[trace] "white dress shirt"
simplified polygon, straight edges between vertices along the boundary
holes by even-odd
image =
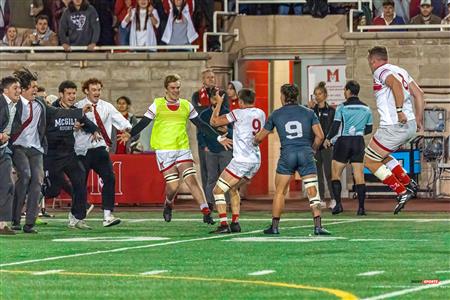
[[[127,129],[131,129],[132,126],[128,120],[110,103],[100,99],[98,100],[96,108],[102,121],[106,131],[109,137],[111,138],[112,126],[113,126],[118,130],[122,131]],[[87,151],[90,149],[101,147],[108,147],[103,139],[99,141],[92,141],[91,136],[93,135],[82,130],[78,131],[74,132],[75,142],[75,151],[77,155],[86,155]],[[90,101],[86,97],[75,104],[76,108],[82,108],[87,104],[94,104]],[[93,111],[92,111],[85,114],[88,119],[98,125],[95,119]]]
[[[32,101],[33,117],[31,122],[20,134],[16,140],[12,145],[17,145],[21,146],[25,148],[34,148],[43,153],[45,152],[41,144],[38,130],[38,126],[41,115],[42,108],[40,104],[36,101]],[[23,124],[28,118],[30,114],[29,103],[30,101],[21,96],[20,97],[20,101],[22,101],[22,108],[21,123]]]

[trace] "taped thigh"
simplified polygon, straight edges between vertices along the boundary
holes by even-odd
[[[170,183],[175,182],[179,180],[179,174],[177,173],[170,173],[172,174],[168,174],[164,176],[164,178],[166,182],[166,183]]]
[[[380,162],[384,160],[384,157],[376,152],[376,151],[371,148],[370,145],[365,148],[365,156],[366,156],[372,160]]]
[[[184,180],[189,176],[195,175],[196,173],[196,171],[194,167],[190,167],[183,171],[182,176],[183,180]]]

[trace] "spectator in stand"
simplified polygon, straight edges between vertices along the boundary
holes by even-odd
[[[303,4],[280,4],[278,7],[278,14],[281,15],[288,15],[291,8],[292,8],[295,15],[302,15],[303,9]]]
[[[433,8],[432,13],[435,15],[440,17],[445,15],[445,9],[444,5],[445,1],[439,0],[431,0],[431,5]],[[421,0],[410,0],[409,14],[411,19],[416,16],[420,14],[420,6]]]
[[[198,16],[194,18],[195,28],[199,29],[200,27],[204,27],[206,32],[212,32],[213,30],[214,0],[195,0],[195,5],[194,16]],[[207,45],[207,50],[216,52],[220,51],[220,44],[218,36],[208,36]]]
[[[88,46],[88,50],[92,51],[95,47],[99,39],[100,33],[100,27],[98,14],[93,6],[89,4],[87,0],[72,0],[69,4],[67,9],[64,11],[60,21],[60,30],[58,33],[60,41],[66,52],[71,50],[70,46]]]
[[[118,130],[113,126],[111,135],[112,139],[112,144],[110,149],[110,153],[119,154],[127,154],[131,153],[131,144],[139,139],[140,135],[139,134],[129,139],[126,144],[119,142],[119,136],[125,131]],[[116,99],[116,107],[118,111],[122,114],[124,118],[130,122],[132,126],[137,125],[138,121],[134,114],[130,113],[131,104],[131,100],[126,96],[122,96]]]
[[[125,17],[128,13],[129,9],[136,6],[136,0],[116,0],[114,9],[116,18],[117,18],[118,30],[118,44],[121,45],[129,45],[130,43],[129,39],[130,31],[130,24],[125,28],[122,27],[121,24]]]
[[[9,26],[7,29],[6,33],[2,40],[2,46],[21,46],[22,42],[22,38],[18,36],[18,32],[16,27],[12,26]]]
[[[114,32],[113,28],[114,20],[114,0],[90,0],[91,5],[95,8],[99,17],[100,29],[100,35],[99,39],[97,43],[99,45],[114,45]]]
[[[10,16],[10,24],[16,27],[18,32],[18,36],[22,39],[22,36],[25,31],[29,29],[33,29],[35,25],[35,21],[34,19],[43,9],[43,0],[9,0]]]
[[[47,97],[47,93],[45,88],[41,86],[38,86],[36,96],[41,98],[44,99]]]
[[[239,100],[238,95],[240,90],[242,90],[243,86],[241,82],[239,81],[230,81],[228,84],[226,92],[229,100],[229,106],[231,111],[239,108]]]
[[[58,46],[58,37],[56,33],[52,31],[49,27],[49,20],[48,16],[44,15],[39,15],[36,19],[35,29],[27,31],[24,35],[25,39],[22,44],[24,46]]]
[[[433,9],[432,5],[431,0],[421,0],[420,7],[420,14],[416,16],[411,19],[410,24],[421,25],[437,24],[441,24],[441,18],[431,13]],[[420,29],[420,32],[421,31],[432,31],[435,29]],[[419,30],[419,29],[417,29],[413,31],[415,31]]]
[[[170,8],[167,14],[167,11],[166,12],[168,18],[166,26],[162,37],[162,41],[168,45],[190,45],[198,38],[198,34],[195,29],[191,17],[192,13],[192,9],[186,1],[187,0],[169,0],[168,4]]]
[[[448,13],[446,17],[444,18],[443,19],[441,23],[443,24],[450,25],[450,0],[448,0],[447,3],[447,9]],[[446,31],[450,31],[450,28],[445,28],[442,30]]]
[[[50,26],[53,31],[57,33],[59,32],[59,26],[60,20],[64,11],[68,6],[69,2],[73,1],[71,0],[50,0],[49,8],[51,16],[51,21]]]
[[[6,30],[9,24],[10,15],[10,11],[9,0],[0,0],[0,41],[5,36]]]
[[[396,16],[395,11],[395,4],[393,0],[384,0],[383,5],[383,13],[379,16],[373,19],[372,25],[387,25],[385,26],[394,25],[398,25],[405,24],[405,23],[402,17]],[[386,31],[404,31],[402,30],[396,29],[398,30],[392,29],[390,30],[383,30]],[[378,31],[376,30],[370,30],[373,31]]]
[[[121,23],[120,27],[123,29],[127,28],[129,23],[131,22],[131,25],[129,39],[129,46],[157,46],[157,39],[155,29],[159,27],[160,23],[159,15],[157,11],[153,5],[153,1],[149,0],[137,0],[137,7],[135,8],[128,7],[128,12],[127,14]],[[155,49],[150,51],[156,51]]]

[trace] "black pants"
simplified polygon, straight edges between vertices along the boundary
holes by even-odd
[[[115,177],[111,160],[108,152],[107,152],[105,147],[99,147],[97,148],[89,149],[85,156],[78,156],[79,160],[83,163],[86,173],[85,179],[85,183],[87,183],[88,176],[90,171],[93,170],[99,175],[102,180],[103,184],[102,195],[102,210],[109,210],[113,211],[114,207],[115,199]]]
[[[44,160],[44,168],[48,173],[49,186],[45,191],[45,197],[49,198],[58,196],[62,187],[72,198],[71,212],[77,219],[82,220],[86,218],[87,191],[85,179],[86,175],[84,167],[74,154],[70,156],[60,159],[55,159],[51,157],[46,157]],[[68,183],[66,179],[66,174],[69,179],[71,184]]]

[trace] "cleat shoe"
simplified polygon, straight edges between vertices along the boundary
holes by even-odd
[[[419,187],[417,183],[412,179],[410,179],[410,183],[406,186],[406,189],[410,191],[412,194],[412,198],[417,198],[417,194]]]
[[[240,232],[241,232],[241,228],[239,222],[231,222],[230,224],[230,228],[231,232],[235,233]]]
[[[83,230],[91,230],[92,228],[86,224],[85,220],[80,220],[76,223],[75,228]]]
[[[404,207],[406,203],[407,202],[413,197],[413,193],[411,191],[407,190],[406,193],[399,195],[398,195],[396,199],[398,202],[394,210],[394,214],[398,214]]]
[[[172,218],[172,207],[168,205],[165,205],[164,208],[163,213],[163,217],[166,222],[170,222]]]
[[[116,218],[111,214],[107,219],[103,220],[103,226],[105,227],[109,227],[120,224],[121,222],[120,218]]]
[[[360,207],[359,209],[358,207],[357,215],[360,216],[365,216],[366,214],[365,209]]]
[[[333,209],[334,209],[334,208],[336,205],[336,200],[335,199],[331,199],[329,204],[328,208]]]
[[[70,211],[68,214],[68,221],[69,219],[68,226],[70,228],[75,228],[75,226],[78,221],[73,215]]]
[[[343,212],[343,208],[341,203],[339,202],[340,203],[336,203],[335,207],[332,210],[332,214],[335,215],[339,214],[339,213]]]
[[[87,210],[86,213],[86,217],[93,211],[94,207],[94,206],[92,203]]]
[[[210,212],[209,214],[203,215],[203,222],[211,225],[214,225],[215,223],[214,219],[212,217]]]
[[[22,230],[22,226],[19,224],[12,224],[11,229],[17,231],[18,231]]]
[[[315,227],[314,230],[314,235],[331,235],[331,233],[322,227]]]
[[[279,234],[279,229],[277,228],[273,228],[271,225],[270,227],[266,229],[263,231],[265,235],[266,234]]]
[[[209,232],[212,234],[226,234],[231,233],[231,230],[229,225],[227,224],[225,225],[219,225],[216,230]]]
[[[33,225],[24,225],[23,230],[24,233],[36,234],[39,232],[37,231],[33,228]]]

